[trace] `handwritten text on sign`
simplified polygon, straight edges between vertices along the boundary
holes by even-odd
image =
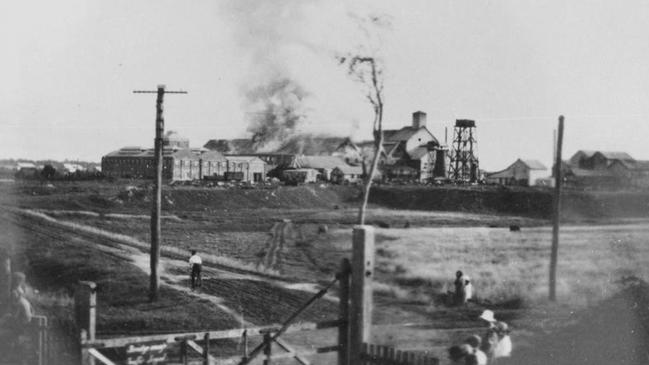
[[[130,345],[126,348],[127,362],[128,365],[163,364],[167,360],[167,356],[166,352],[167,344],[163,342],[161,343],[155,343]]]

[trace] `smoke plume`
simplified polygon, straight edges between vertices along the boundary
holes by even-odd
[[[359,38],[364,36],[357,26],[358,16],[347,0],[285,0],[275,1],[233,0],[225,5],[224,12],[232,22],[234,37],[241,50],[242,62],[248,71],[241,81],[242,110],[257,151],[271,151],[291,137],[302,134],[349,136],[358,131],[358,126],[371,120],[363,94],[337,62],[336,55],[349,53],[351,49],[357,48]],[[367,11],[366,4],[355,2],[355,6],[361,4],[361,11]]]

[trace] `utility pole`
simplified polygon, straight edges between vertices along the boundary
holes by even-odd
[[[549,299],[552,301],[556,301],[556,276],[558,255],[559,237],[559,228],[561,201],[561,189],[562,175],[561,171],[562,157],[562,150],[564,123],[564,116],[560,115],[558,119],[559,120],[558,129],[558,135],[555,153],[555,157],[554,172],[555,182],[553,202],[553,223],[551,255],[549,279]]]
[[[187,91],[165,91],[165,85],[158,85],[157,91],[147,91],[137,90],[132,93],[153,93],[157,94],[156,105],[156,118],[154,148],[154,152],[155,168],[156,172],[154,182],[152,211],[151,214],[151,238],[150,261],[150,281],[149,300],[153,302],[158,300],[159,292],[159,273],[158,269],[160,256],[161,218],[162,173],[163,167],[163,150],[162,141],[164,130],[163,106],[164,94],[187,94]]]

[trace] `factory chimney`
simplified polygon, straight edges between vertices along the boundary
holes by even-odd
[[[424,127],[426,127],[426,113],[422,111],[417,111],[412,114],[412,127],[418,129]]]

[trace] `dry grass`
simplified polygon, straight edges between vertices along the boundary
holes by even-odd
[[[453,290],[452,281],[456,270],[462,270],[472,278],[478,301],[503,304],[521,301],[543,301],[547,296],[551,230],[547,227],[525,229],[521,232],[513,232],[500,228],[429,228],[402,230],[380,230],[389,240],[377,243],[379,278],[396,286],[410,289],[412,295],[426,299],[426,293],[431,299],[437,293]],[[560,243],[557,292],[561,301],[573,305],[588,305],[609,296],[616,290],[621,279],[633,275],[645,279],[649,279],[649,227],[639,225],[635,226],[602,226],[562,227]]]

